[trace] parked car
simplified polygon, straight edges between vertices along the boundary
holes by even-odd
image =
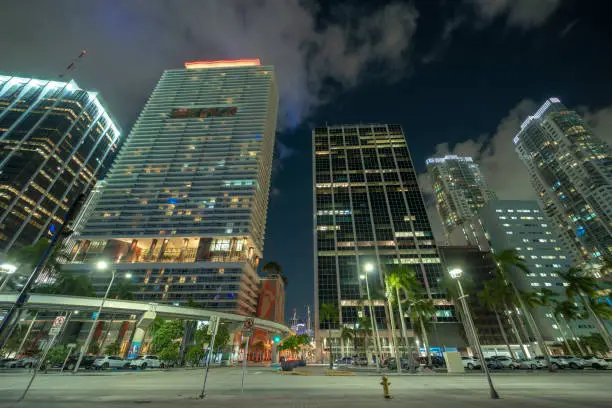
[[[121,368],[128,367],[130,363],[120,357],[116,356],[112,356],[104,355],[106,356],[96,358],[92,365],[93,369]]]
[[[568,363],[569,368],[574,369],[582,369],[586,366],[587,366],[586,362],[582,358],[575,356],[568,355],[564,355],[562,356],[558,356],[560,357],[567,361]]]
[[[129,366],[132,368],[138,368],[142,369],[151,368],[163,368],[165,367],[164,363],[160,361],[158,357],[154,355],[142,355],[137,357],[133,360],[129,361]]]
[[[353,358],[351,357],[341,357],[343,358],[338,358],[335,363],[341,365],[352,365],[353,363]]]
[[[485,361],[489,369],[503,369],[504,367],[502,363],[498,360],[494,358],[485,357]]]
[[[480,369],[481,367],[481,362],[476,359],[472,357],[461,357],[462,361],[463,367],[469,369],[469,370],[476,369]]]
[[[368,365],[368,361],[366,357],[355,357],[353,360],[353,364],[357,366],[366,366]]]
[[[545,366],[542,362],[542,361],[535,359],[521,359],[519,360],[515,360],[511,363],[509,364],[509,368],[514,369],[533,369],[531,370],[539,369],[543,368]]]
[[[612,368],[612,359],[607,359],[609,358],[604,359],[593,355],[586,355],[588,356],[583,356],[582,358],[586,367],[591,367],[597,369],[601,369]]]
[[[563,369],[567,367],[568,365],[568,361],[558,356],[550,356],[550,358],[551,364],[553,369]],[[546,360],[543,356],[537,356],[536,355],[535,360],[541,362],[542,366],[544,367],[548,367]]]
[[[84,356],[81,362],[79,367],[85,369],[91,369],[94,363],[98,357],[94,356]],[[70,356],[66,362],[65,369],[69,371],[74,369],[78,360],[79,356],[78,354],[76,355]],[[61,368],[61,365],[63,362],[59,364]]]
[[[508,356],[492,356],[491,358],[497,361],[501,364],[503,368],[510,368],[510,365],[516,361],[512,358]]]
[[[396,358],[391,358],[387,360],[387,364],[386,365],[389,370],[397,370],[397,363]],[[410,363],[408,358],[400,358],[401,366],[402,369],[407,370],[409,369]]]
[[[31,368],[37,365],[40,359],[37,355],[32,357],[27,357],[15,360],[7,364],[6,366],[10,368]]]
[[[432,356],[432,365],[435,367],[445,367],[446,365],[444,358],[440,356]]]
[[[11,363],[16,361],[16,359],[14,358],[2,358],[4,359],[0,359],[0,368],[8,368]]]

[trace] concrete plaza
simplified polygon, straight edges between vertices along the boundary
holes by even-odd
[[[611,406],[612,371],[590,372],[524,372],[496,374],[493,379],[502,400],[490,400],[486,381],[482,374],[448,375],[436,374],[390,377],[393,400],[383,400],[379,377],[366,375],[346,377],[320,375],[321,371],[314,370],[312,376],[295,376],[281,375],[264,368],[250,368],[246,377],[244,393],[240,392],[241,372],[239,368],[217,368],[210,371],[205,401],[198,399],[203,379],[202,370],[179,370],[132,372],[113,372],[39,375],[24,402],[16,402],[26,385],[29,378],[26,371],[0,374],[0,407],[127,407],[142,404],[151,407],[194,407],[198,406],[231,408],[236,407],[373,407],[382,404],[391,407],[550,407],[560,408],[582,406],[595,407]]]

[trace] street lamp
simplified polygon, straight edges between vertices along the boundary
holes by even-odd
[[[359,276],[361,280],[365,280],[366,285],[366,289],[368,301],[369,312],[371,323],[372,330],[374,330],[375,345],[377,354],[378,354],[376,364],[378,372],[381,370],[381,357],[382,359],[381,351],[381,347],[378,329],[374,316],[371,297],[370,293],[368,280],[366,275],[363,274]],[[373,265],[369,263],[365,265],[365,271],[368,272],[373,270]]]
[[[11,264],[7,263],[2,263],[4,264],[0,264],[0,272],[7,274],[6,278],[4,280],[0,286],[0,292],[2,292],[8,283],[10,277],[9,275],[16,273],[17,267]]]
[[[111,279],[108,286],[92,325],[87,338],[81,350],[79,357],[77,361],[73,372],[77,373],[81,362],[84,355],[87,351],[91,342],[94,333],[105,302],[107,298],[115,279],[115,274],[116,272],[114,268],[110,268],[111,275]],[[108,269],[108,263],[104,261],[98,261],[96,264],[96,269],[100,271],[104,271]]]
[[[476,331],[466,299],[467,296],[464,294],[460,279],[463,272],[461,268],[455,268],[448,271],[451,278],[456,280],[457,282],[459,293],[459,298],[463,307],[465,316],[464,327],[468,336],[471,334],[474,340],[484,373],[486,375],[490,390],[490,395],[492,399],[499,399],[499,395],[495,389],[488,369]]]

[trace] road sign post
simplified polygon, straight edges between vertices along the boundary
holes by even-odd
[[[210,363],[211,356],[213,353],[215,342],[215,340],[220,322],[220,317],[211,317],[212,330],[210,346],[210,349],[206,359],[206,364],[204,378],[203,387],[199,398],[202,399],[206,396],[206,386]]]
[[[246,337],[246,341],[245,350],[243,358],[243,365],[241,385],[241,392],[244,392],[244,381],[246,372],[246,368],[248,355],[248,351],[250,339],[253,335],[254,318],[250,317],[244,321],[243,328],[243,337]]]

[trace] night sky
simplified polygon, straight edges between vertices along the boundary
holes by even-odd
[[[425,159],[435,154],[467,154],[479,161],[492,189],[502,198],[534,198],[524,169],[513,151],[512,139],[521,121],[548,97],[559,97],[566,105],[581,110],[599,136],[612,144],[612,27],[609,23],[612,2],[605,0],[454,0],[327,2],[288,0],[249,1],[144,0],[91,2],[75,0],[34,1],[20,0],[0,4],[0,72],[55,79],[84,48],[89,53],[70,74],[82,88],[98,90],[126,135],[164,69],[181,68],[184,60],[260,57],[264,64],[274,64],[281,95],[279,123],[264,258],[281,263],[288,278],[287,313],[295,307],[300,314],[313,300],[314,289],[312,215],[311,128],[317,124],[366,123],[401,123],[418,172],[423,172]],[[434,230],[442,230],[429,202]],[[425,193],[431,190],[426,176],[419,178]]]

